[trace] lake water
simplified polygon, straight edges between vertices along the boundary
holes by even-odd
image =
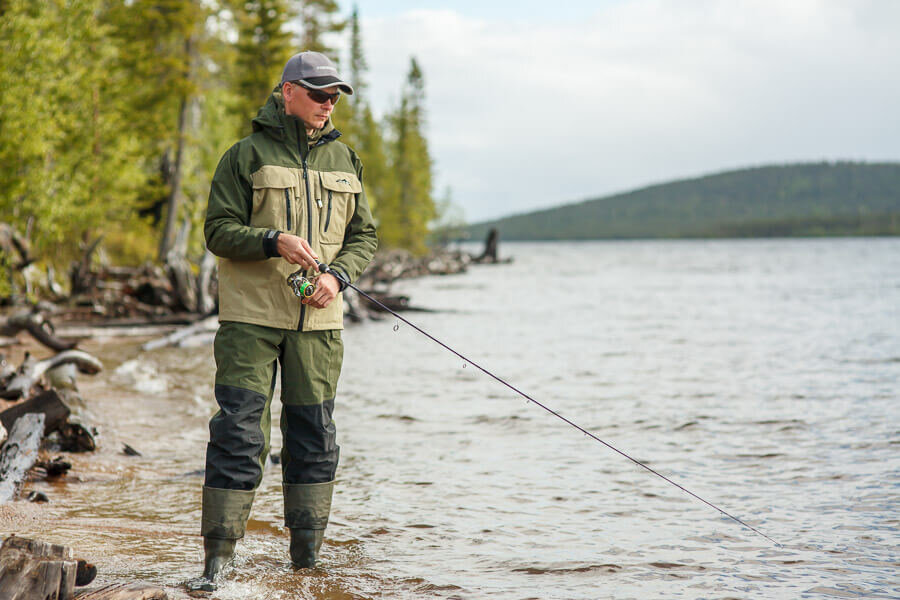
[[[409,319],[553,409],[779,541],[779,548],[547,414],[436,345],[393,318],[349,327],[344,334],[346,353],[335,415],[342,452],[332,518],[323,550],[323,568],[311,574],[291,571],[281,519],[280,469],[268,468],[234,568],[216,596],[226,599],[519,598],[899,598],[900,584],[900,239],[834,239],[824,240],[670,241],[501,244],[512,265],[474,267],[466,274],[401,282],[393,290],[436,312],[406,313]],[[75,465],[66,483],[31,485],[50,494],[48,506],[17,503],[12,523],[7,512],[4,529],[71,545],[99,566],[98,580],[139,579],[169,586],[200,572],[199,497],[208,419],[213,411],[211,347],[140,353],[134,343],[87,344],[106,360],[106,372],[81,381],[90,414],[101,429],[101,449],[95,455],[72,455]],[[143,452],[141,458],[121,455],[123,441]],[[281,447],[276,418],[272,448]]]

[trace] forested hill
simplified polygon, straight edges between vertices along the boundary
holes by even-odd
[[[815,163],[751,168],[650,186],[633,191],[477,224],[467,229],[473,239],[483,238],[491,227],[499,228],[501,239],[536,240],[713,237],[821,236],[826,235],[900,235],[900,163]]]

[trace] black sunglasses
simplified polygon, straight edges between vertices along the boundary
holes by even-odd
[[[340,91],[331,94],[322,90],[312,89],[299,82],[290,82],[299,86],[306,90],[308,95],[315,103],[322,104],[329,101],[334,106],[338,101],[341,95]]]

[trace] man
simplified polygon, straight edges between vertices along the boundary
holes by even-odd
[[[353,94],[353,88],[340,78],[333,62],[318,52],[301,52],[286,62],[281,81],[253,122],[253,133],[230,148],[222,157],[212,182],[205,226],[207,246],[219,259],[220,327],[213,345],[216,363],[215,396],[220,409],[211,420],[202,503],[205,568],[202,576],[187,583],[190,589],[213,591],[218,572],[232,558],[236,542],[242,536],[269,451],[270,403],[275,384],[276,361],[281,363],[283,447],[281,451],[285,524],[291,533],[290,556],[295,567],[314,567],[328,519],[339,452],[332,415],[343,350],[340,331],[343,327],[342,289],[346,285],[330,273],[316,276],[314,294],[300,301],[285,281],[299,267],[314,278],[317,259],[329,265],[347,282],[357,279],[372,258],[377,244],[374,224],[362,184],[362,165],[356,154],[341,141],[329,118],[341,93]]]

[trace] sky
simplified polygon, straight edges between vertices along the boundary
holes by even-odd
[[[364,48],[369,65],[368,94],[377,115],[396,105],[411,55],[417,58],[425,74],[428,141],[435,164],[435,193],[442,198],[447,188],[469,223],[592,198],[651,184],[749,166],[800,161],[845,160],[900,161],[900,0],[613,0],[541,2],[358,0]]]

